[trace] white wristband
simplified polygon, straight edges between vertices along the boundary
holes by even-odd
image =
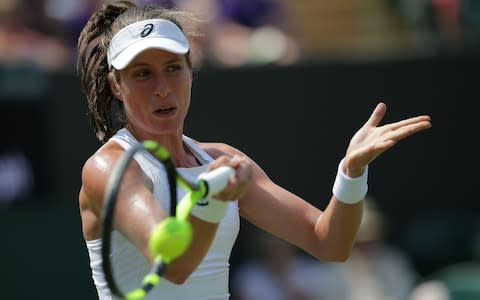
[[[195,205],[192,207],[191,214],[204,221],[212,223],[217,223],[221,222],[226,212],[228,205],[227,201],[218,200],[212,197],[208,197],[201,200]]]
[[[339,165],[338,170],[334,184],[332,190],[333,194],[338,200],[344,203],[351,204],[357,203],[363,199],[367,193],[368,189],[368,183],[367,185],[368,175],[368,164],[361,176],[353,178],[348,176],[344,174],[342,166],[343,166],[343,158]]]

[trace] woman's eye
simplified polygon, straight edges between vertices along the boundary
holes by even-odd
[[[172,72],[177,71],[181,69],[181,65],[179,64],[173,64],[175,65],[170,65],[167,67],[167,71],[170,72]]]
[[[140,70],[136,72],[135,71],[134,76],[138,78],[142,78],[146,77],[151,74],[150,73],[148,70]]]

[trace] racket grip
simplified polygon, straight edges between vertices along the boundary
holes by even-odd
[[[214,195],[221,191],[226,187],[228,183],[229,177],[235,173],[235,170],[232,168],[227,166],[223,166],[209,172],[201,174],[198,179],[205,181],[208,188],[206,195],[203,197],[207,197],[213,195]]]

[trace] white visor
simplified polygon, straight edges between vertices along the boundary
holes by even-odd
[[[188,41],[181,29],[177,25],[170,21],[163,19],[150,19],[130,24],[115,34],[108,48],[107,57],[109,67],[113,67],[119,70],[124,68],[140,53],[148,49],[160,49],[177,54],[186,54],[189,50],[189,46]]]

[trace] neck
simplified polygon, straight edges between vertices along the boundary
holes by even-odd
[[[127,128],[138,141],[153,140],[161,145],[166,148],[169,152],[172,160],[176,167],[181,167],[186,168],[200,166],[201,164],[198,160],[194,154],[184,142],[183,139],[183,135],[181,132],[177,134],[171,135],[145,135],[139,134],[131,128]]]

